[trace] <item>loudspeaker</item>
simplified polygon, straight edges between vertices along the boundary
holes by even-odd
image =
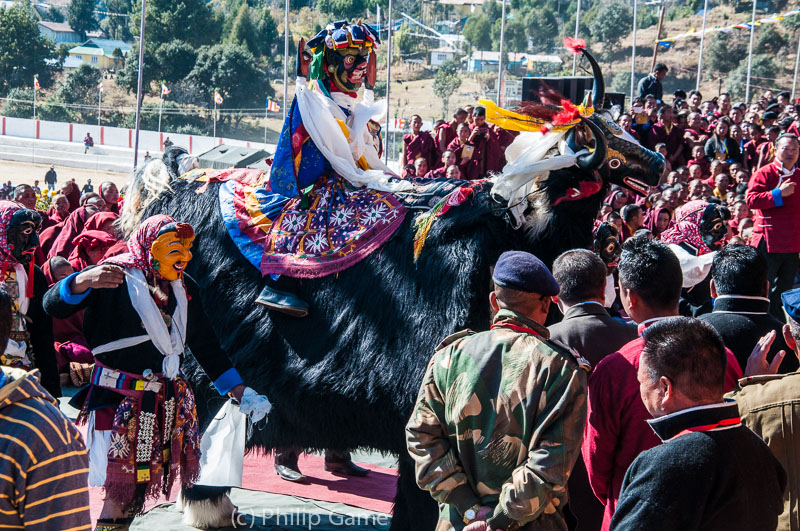
[[[593,78],[589,76],[582,76],[578,77],[535,77],[523,78],[522,97],[522,101],[532,101],[540,104],[539,89],[545,85],[559,92],[576,105],[582,103],[586,94],[591,92],[593,88]],[[615,105],[619,105],[624,110],[625,97],[625,93],[611,92],[605,92],[604,108],[610,108]]]
[[[608,92],[608,90],[605,94],[604,103],[604,108],[608,109],[613,106],[618,105],[624,112],[625,106],[624,108],[626,96],[624,93],[614,92]]]
[[[587,90],[591,91],[593,84],[593,78],[589,76],[581,76],[579,77],[533,77],[523,78],[522,100],[542,103],[539,94],[544,85],[559,92],[569,100],[576,105],[582,103],[584,95]]]

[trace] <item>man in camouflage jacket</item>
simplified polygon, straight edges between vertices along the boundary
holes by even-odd
[[[493,273],[496,287],[489,300],[496,313],[491,330],[477,334],[468,330],[449,337],[437,348],[426,372],[415,409],[406,429],[408,450],[415,462],[417,483],[441,504],[437,531],[533,530],[567,530],[562,511],[568,499],[565,485],[579,453],[585,421],[588,363],[565,347],[548,341],[549,333],[544,326],[552,295],[558,295],[559,286],[544,264],[531,254],[515,251],[502,254]]]

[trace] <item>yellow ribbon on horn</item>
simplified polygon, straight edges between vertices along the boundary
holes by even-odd
[[[543,120],[519,113],[514,112],[500,107],[490,100],[479,100],[478,103],[486,108],[486,120],[504,129],[515,131],[539,132],[543,129],[556,132],[563,132],[568,130],[578,124],[580,120],[575,120],[568,123],[555,126]],[[577,106],[582,117],[586,117],[591,116],[594,112],[594,108],[585,106],[582,104]]]

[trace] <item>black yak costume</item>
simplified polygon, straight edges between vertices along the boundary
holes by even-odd
[[[266,449],[293,447],[346,450],[363,446],[399,455],[399,479],[391,529],[400,530],[433,529],[436,521],[436,504],[415,485],[412,462],[405,448],[404,428],[412,410],[425,368],[436,345],[447,335],[465,328],[485,330],[491,321],[488,298],[491,287],[490,268],[505,249],[527,250],[550,264],[563,250],[591,247],[593,222],[610,182],[641,190],[657,183],[664,166],[663,157],[643,148],[616,125],[611,115],[600,111],[570,118],[569,130],[552,145],[552,154],[571,156],[571,163],[557,169],[539,169],[526,175],[521,162],[515,166],[515,176],[524,188],[506,187],[506,196],[496,194],[491,181],[468,193],[458,206],[445,209],[440,197],[428,197],[423,206],[409,199],[409,213],[393,236],[380,248],[346,270],[323,278],[279,279],[310,304],[309,316],[299,320],[253,304],[264,284],[261,272],[241,253],[224,224],[219,202],[221,183],[202,184],[178,178],[176,157],[181,151],[167,151],[164,160],[174,180],[149,184],[138,175],[129,186],[148,215],[163,213],[180,216],[198,230],[197,257],[187,269],[199,286],[204,305],[220,309],[211,325],[248,385],[269,396],[274,405],[266,429],[253,431],[248,446]],[[185,367],[198,397],[199,413],[206,423],[220,404],[210,380],[193,362]],[[594,108],[602,108],[603,86],[599,67],[591,60],[595,75]],[[534,118],[554,117],[559,111],[550,109]],[[147,167],[143,173],[162,174],[162,170]]]

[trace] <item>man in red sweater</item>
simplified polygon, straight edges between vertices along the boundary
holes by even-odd
[[[588,408],[582,451],[592,489],[605,507],[602,530],[608,530],[615,511],[623,480],[628,467],[640,453],[662,443],[646,422],[652,418],[641,400],[637,372],[644,340],[640,337],[623,346],[619,351],[604,358],[595,368],[589,379]],[[662,319],[677,316],[682,283],[682,272],[678,259],[668,247],[660,241],[641,238],[631,238],[625,243],[618,267],[621,301],[627,313],[638,323],[640,336],[647,326]],[[743,373],[732,353],[726,349],[728,363],[725,378],[725,391],[733,389]]]
[[[754,213],[754,225],[753,234],[750,244],[766,253],[768,258],[768,278],[770,285],[770,313],[777,318],[784,321],[781,305],[781,293],[792,288],[795,275],[798,269],[800,246],[800,195],[795,194],[795,188],[800,179],[800,172],[796,165],[800,151],[800,144],[796,136],[784,133],[775,143],[775,160],[755,172],[749,181],[746,196],[747,205]]]

